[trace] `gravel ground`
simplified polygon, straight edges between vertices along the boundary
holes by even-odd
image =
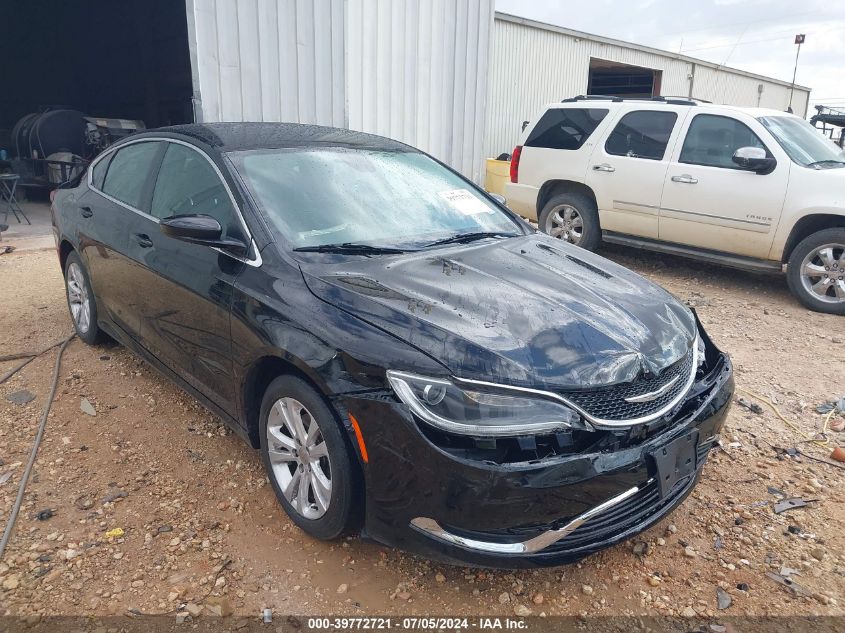
[[[697,489],[672,515],[637,538],[568,567],[521,572],[489,571],[445,566],[355,539],[326,543],[311,540],[296,529],[276,503],[256,453],[191,398],[118,345],[90,347],[73,340],[65,354],[56,399],[13,539],[0,566],[0,615],[174,613],[255,615],[267,606],[278,613],[318,614],[579,615],[843,615],[845,580],[844,496],[845,472],[830,465],[775,450],[794,447],[822,459],[831,449],[808,442],[823,426],[815,405],[845,393],[845,333],[842,318],[808,312],[790,297],[783,278],[757,276],[664,256],[608,247],[604,254],[661,284],[695,308],[717,344],[733,356],[738,386],[772,400],[796,431],[764,404],[761,414],[734,404],[723,439],[724,450],[712,452]],[[0,256],[0,355],[41,348],[71,332],[56,255],[44,251]],[[0,517],[6,522],[32,442],[50,380],[55,351],[36,360],[0,388]],[[817,500],[800,509],[774,514],[778,493]],[[797,594],[765,573],[786,573],[802,589]],[[14,404],[7,397],[26,389],[36,396],[29,404]],[[845,443],[845,433],[830,432],[831,442]],[[0,362],[0,374],[15,365]]]

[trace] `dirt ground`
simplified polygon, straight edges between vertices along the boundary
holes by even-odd
[[[298,531],[277,505],[256,453],[225,428],[220,421],[122,347],[111,345],[92,348],[75,339],[64,356],[57,395],[16,530],[0,567],[0,615],[174,613],[179,609],[254,615],[269,607],[278,613],[316,614],[581,615],[842,615],[845,604],[845,472],[832,466],[774,450],[794,447],[822,459],[831,449],[807,442],[824,424],[814,406],[845,392],[845,319],[808,312],[789,295],[784,278],[757,276],[664,256],[608,247],[604,254],[649,277],[695,307],[715,342],[734,357],[738,386],[773,400],[795,431],[764,404],[762,414],[734,404],[723,439],[724,450],[712,452],[698,488],[672,515],[639,537],[571,566],[537,571],[491,571],[445,566],[354,538],[332,543],[315,542]],[[72,331],[54,251],[0,255],[0,355],[39,349]],[[49,385],[56,352],[38,358],[0,388],[0,521],[4,526],[17,491]],[[774,514],[778,492],[813,500],[805,508]],[[802,590],[800,596],[765,575],[784,571]],[[26,389],[37,396],[27,404],[10,403],[8,396]],[[830,441],[845,444],[845,433],[829,433]],[[83,412],[84,397],[97,415]],[[16,363],[0,363],[0,374]]]

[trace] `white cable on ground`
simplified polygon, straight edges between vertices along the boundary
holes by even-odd
[[[62,342],[56,360],[54,368],[51,387],[44,406],[35,440],[32,448],[31,453],[21,480],[16,500],[13,506],[0,543],[0,560],[2,560],[7,545],[10,539],[21,507],[28,482],[46,426],[47,421],[57,387],[62,356],[66,348],[75,335],[71,335]],[[46,349],[51,349],[54,345]]]

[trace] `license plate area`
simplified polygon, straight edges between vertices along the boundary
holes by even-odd
[[[690,476],[695,472],[697,464],[697,454],[696,450],[698,443],[699,433],[697,429],[688,432],[651,453],[656,469],[656,476],[661,497],[668,495],[680,481]]]

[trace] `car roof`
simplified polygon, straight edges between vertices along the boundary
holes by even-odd
[[[315,125],[278,122],[222,122],[218,123],[200,123],[170,126],[148,130],[142,133],[132,135],[127,139],[138,140],[143,137],[166,136],[183,137],[213,147],[222,152],[293,147],[341,147],[355,149],[367,149],[391,151],[419,151],[409,146],[388,138],[351,130]]]
[[[686,106],[709,112],[728,111],[743,113],[753,117],[772,116],[793,116],[800,118],[795,115],[784,111],[768,108],[738,106],[717,104],[706,102],[673,103],[672,101],[663,101],[647,99],[625,99],[618,101],[613,101],[609,99],[597,99],[586,98],[575,101],[552,102],[546,105],[546,109],[557,108],[582,108],[586,107],[599,108],[653,109],[657,109],[667,106]]]

